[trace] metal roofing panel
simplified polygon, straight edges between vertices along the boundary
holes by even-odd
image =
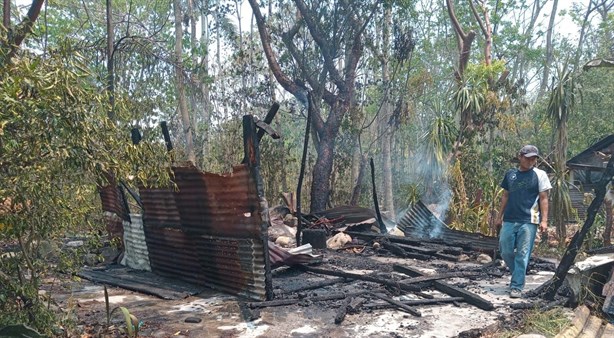
[[[165,189],[142,189],[141,194],[143,202],[145,231],[152,270],[165,275],[174,275],[184,280],[253,299],[263,300],[272,297],[272,286],[268,264],[268,246],[267,227],[264,208],[266,204],[257,189],[258,173],[246,165],[241,165],[234,168],[232,173],[224,175],[205,173],[192,166],[173,168],[177,191]]]
[[[482,251],[495,251],[498,247],[498,238],[475,233],[464,232],[449,228],[448,226],[432,214],[430,210],[420,201],[417,201],[399,221],[397,225],[407,236],[422,239],[442,242],[447,245],[468,246],[471,250]]]

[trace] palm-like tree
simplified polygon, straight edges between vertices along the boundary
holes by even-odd
[[[554,171],[553,186],[551,198],[551,212],[560,242],[563,243],[566,236],[566,229],[565,222],[572,217],[572,207],[569,192],[569,187],[567,179],[566,154],[568,146],[567,122],[575,107],[578,90],[575,79],[570,72],[565,68],[560,73],[559,81],[551,91],[546,113],[553,124],[553,165]]]

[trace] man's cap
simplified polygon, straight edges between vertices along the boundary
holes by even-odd
[[[536,147],[532,145],[525,145],[520,149],[519,154],[525,157],[530,157],[539,156],[538,150],[537,147]]]

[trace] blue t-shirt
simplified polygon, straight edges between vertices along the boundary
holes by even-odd
[[[504,211],[503,220],[507,222],[514,222],[539,224],[540,220],[539,199],[539,193],[551,189],[552,187],[546,173],[542,169],[533,168],[527,171],[521,171],[516,168],[508,171],[505,175],[501,184],[502,188],[508,191],[508,200]]]

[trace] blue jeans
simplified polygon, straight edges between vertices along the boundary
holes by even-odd
[[[537,231],[537,225],[530,223],[523,223],[503,222],[499,240],[500,252],[504,261],[509,268],[512,275],[510,285],[511,289],[523,290],[525,283],[526,271],[533,247]]]

